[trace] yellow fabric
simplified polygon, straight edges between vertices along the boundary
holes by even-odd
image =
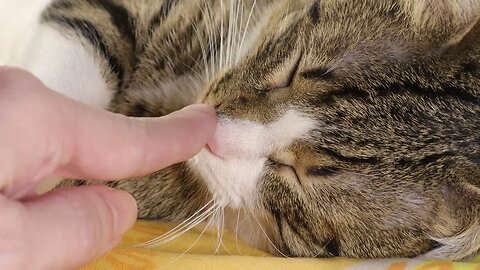
[[[469,262],[450,262],[401,259],[387,260],[357,260],[337,258],[331,259],[303,259],[277,258],[263,252],[250,247],[239,240],[237,242],[234,235],[228,232],[224,232],[223,239],[223,246],[219,249],[217,255],[212,255],[215,253],[218,235],[216,230],[206,230],[202,237],[199,237],[205,229],[200,227],[191,230],[180,237],[162,246],[153,249],[133,248],[133,244],[141,243],[162,235],[174,227],[174,224],[163,223],[154,221],[139,221],[131,231],[125,236],[124,240],[120,246],[102,258],[81,269],[84,270],[98,270],[117,269],[121,270],[140,269],[206,269],[210,270],[223,269],[250,269],[255,270],[266,269],[283,270],[300,269],[304,270],[315,269],[339,270],[350,269],[363,269],[368,270],[372,269],[405,270],[409,269],[418,270],[480,270],[480,256]]]

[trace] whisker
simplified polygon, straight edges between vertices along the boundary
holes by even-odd
[[[219,215],[217,225],[217,241],[215,249],[215,254],[218,254],[219,252],[220,246],[221,246],[220,242],[221,236],[221,230],[220,226],[221,220],[221,213],[219,210],[218,215]]]
[[[322,248],[324,249],[329,245],[332,240],[330,239]],[[311,258],[318,258],[318,256],[323,252],[321,251],[320,251]]]
[[[202,10],[202,15],[205,11],[206,14],[203,16],[208,19],[205,24],[207,26],[208,42],[209,49],[210,53],[210,72],[207,76],[207,79],[211,79],[212,77],[216,72],[215,66],[217,61],[216,55],[217,55],[216,45],[217,43],[217,38],[216,36],[218,31],[215,27],[216,22],[215,18],[212,14],[212,6],[211,6],[209,1],[205,1],[205,8],[206,9]]]
[[[269,242],[277,252],[279,252],[282,256],[286,258],[290,258],[290,257],[286,255],[277,248],[273,242],[269,237],[259,221],[255,215],[252,209],[248,205],[249,209],[249,210],[253,217],[255,219],[259,226],[261,230],[262,231]]]
[[[239,18],[239,22],[237,32],[237,37],[235,61],[235,63],[238,63],[239,62],[240,48],[242,37],[242,32],[244,21],[244,12],[245,8],[243,0],[239,0],[239,4],[240,6],[239,10],[240,10]]]
[[[209,78],[210,74],[209,73],[209,69],[207,61],[207,53],[206,48],[205,48],[203,39],[201,35],[197,26],[197,23],[191,20],[192,26],[199,41],[201,51],[203,60],[203,62],[207,78]],[[202,14],[204,13],[204,9],[200,8],[202,12]]]
[[[221,233],[220,244],[225,250],[229,255],[232,255],[232,253],[226,246],[223,241],[223,237],[225,232],[225,215],[224,208],[221,208],[220,212],[221,214],[221,227],[220,225]]]
[[[169,238],[163,237],[159,239],[156,239],[150,243],[149,244],[150,247],[163,245],[174,240],[180,236],[187,232],[202,222],[210,216],[214,210],[214,208],[213,207],[217,207],[217,205],[216,205],[211,208],[209,209],[204,213],[200,215],[197,219],[193,220],[188,224],[181,230],[180,230],[174,234],[170,234],[172,235],[167,237]]]
[[[258,0],[254,0],[248,18],[244,29],[243,34],[237,55],[237,61],[238,63],[239,59],[241,53],[242,48],[243,50],[244,43],[249,26],[252,18],[253,14],[257,1]]]
[[[240,29],[242,25],[243,21],[243,1],[241,0],[237,0],[236,9],[234,19],[234,30],[232,36],[234,36],[234,46],[232,46],[232,61],[231,59],[232,64],[233,64],[237,63],[238,55],[238,49],[240,38]]]
[[[223,0],[221,0],[220,3],[220,12],[221,16],[220,31],[220,48],[219,71],[224,65],[223,61],[224,47],[224,9]]]
[[[156,239],[147,245],[145,246],[147,247],[151,247],[160,246],[170,242],[174,240],[182,235],[192,229],[199,224],[209,217],[211,214],[211,212],[207,212],[204,214],[196,220],[192,221],[191,225],[188,226],[184,229],[171,236],[168,238],[162,237],[162,239]]]
[[[232,251],[231,253],[230,251],[222,241],[221,245],[229,255],[233,255]]]
[[[233,0],[230,0],[229,16],[228,23],[227,41],[226,50],[226,67],[230,66],[231,47],[232,43],[233,22],[233,11],[234,13],[233,6]]]
[[[198,76],[199,80],[200,79],[204,84],[207,80],[205,76],[205,75],[200,74],[199,71],[196,70],[183,62],[181,64],[185,67],[187,68],[194,73],[194,75]],[[193,62],[194,60],[195,65],[200,68],[200,65],[197,60],[190,56],[190,58]]]
[[[193,228],[192,224],[197,224],[206,219],[210,214],[211,216],[213,209],[218,206],[212,199],[204,206],[187,219],[163,235],[159,237],[140,244],[136,244],[135,247],[146,248],[157,246],[161,243],[165,242],[166,239],[170,239],[170,241],[176,238],[188,230],[189,226]],[[209,208],[203,212],[202,211],[207,208]]]
[[[236,227],[235,232],[235,237],[236,247],[239,254],[243,254],[242,253],[240,250],[238,240],[238,230],[239,226],[240,212],[242,210],[238,210],[237,215]]]
[[[215,215],[212,215],[212,216],[208,222],[205,226],[205,227],[200,234],[190,246],[190,247],[181,254],[168,263],[171,264],[175,262],[185,255],[195,246],[205,233],[214,219]],[[220,208],[221,210],[221,206],[217,206],[214,213],[216,213]]]

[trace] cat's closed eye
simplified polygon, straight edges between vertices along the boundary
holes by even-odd
[[[267,83],[257,90],[260,95],[264,95],[274,90],[287,89],[291,87],[298,73],[302,57],[298,54],[291,57],[290,61],[286,61],[282,66],[275,71],[271,77],[267,81]]]
[[[333,77],[333,73],[331,70],[323,68],[316,68],[308,70],[307,70],[300,73],[300,76],[306,79],[319,80],[325,80],[330,79]]]
[[[323,177],[334,176],[340,173],[340,169],[332,166],[321,166],[317,167],[311,167],[307,169],[307,175],[313,177]]]
[[[299,175],[294,165],[292,165],[287,162],[285,162],[271,158],[268,161],[270,166],[282,174],[290,178],[294,178],[297,182],[301,184],[300,176]]]

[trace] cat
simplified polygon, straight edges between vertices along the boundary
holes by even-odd
[[[218,112],[218,129],[206,148],[193,158],[145,177],[108,185],[130,192],[138,200],[139,218],[184,221],[184,228],[220,217],[218,222],[236,233],[248,243],[280,256],[374,258],[419,256],[458,260],[477,254],[480,247],[480,25],[480,1],[474,0],[276,0],[38,0],[28,4],[23,1],[5,1],[0,4],[0,63],[22,67],[35,74],[49,87],[87,104],[133,117],[159,117],[196,102],[210,104]]]

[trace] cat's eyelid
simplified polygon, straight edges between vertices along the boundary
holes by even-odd
[[[272,166],[279,168],[286,168],[294,177],[298,183],[302,186],[303,186],[301,180],[301,179],[294,165],[291,165],[287,163],[281,162],[283,161],[278,161],[272,158],[269,158],[268,161]]]
[[[319,80],[324,80],[331,79],[333,76],[333,72],[331,69],[321,68],[315,68],[304,71],[303,70],[300,74],[300,76],[306,79]]]
[[[325,177],[332,176],[336,175],[340,173],[340,169],[336,167],[330,166],[321,166],[317,167],[311,167],[307,169],[307,175],[314,177]]]
[[[274,72],[272,76],[267,80],[268,84],[264,88],[269,90],[280,89],[290,87],[298,71],[302,57],[302,55],[298,52],[291,55],[289,59]]]

